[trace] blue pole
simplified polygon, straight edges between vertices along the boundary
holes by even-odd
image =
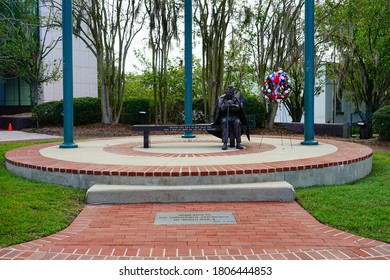
[[[304,106],[305,110],[304,115],[304,141],[300,144],[307,145],[316,145],[319,143],[314,140],[314,83],[315,79],[314,74],[314,0],[305,0],[305,46],[304,50],[305,62],[304,102]]]
[[[192,0],[185,0],[185,13],[184,17],[185,25],[185,56],[184,60],[185,66],[185,125],[192,125]],[[185,131],[183,138],[192,138],[196,137],[192,134],[192,131]]]
[[[75,148],[79,147],[73,142],[73,80],[72,41],[72,1],[66,0],[62,0],[62,23],[63,45],[63,98],[64,106],[63,110],[64,128],[64,143],[60,144],[60,148]]]

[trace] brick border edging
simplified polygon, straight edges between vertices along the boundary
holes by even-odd
[[[390,245],[386,244],[384,245],[364,248],[342,249],[322,249],[318,250],[312,249],[283,252],[279,252],[276,250],[264,250],[264,254],[257,254],[254,252],[247,252],[247,250],[227,250],[225,254],[215,250],[203,250],[203,254],[193,255],[189,252],[180,257],[178,250],[178,256],[160,256],[154,255],[152,249],[148,252],[140,249],[132,256],[131,250],[127,251],[122,249],[112,249],[110,254],[82,254],[88,249],[76,249],[68,250],[64,249],[57,252],[55,251],[46,252],[37,250],[24,250],[9,248],[0,249],[0,260],[390,260]],[[106,251],[102,248],[94,248],[100,251]],[[229,251],[234,251],[237,253],[232,253]]]
[[[246,182],[257,182],[285,180],[294,186],[308,186],[318,184],[337,184],[350,182],[364,177],[371,172],[372,164],[372,149],[359,144],[332,140],[320,140],[322,142],[336,146],[338,151],[328,155],[306,159],[291,160],[251,164],[232,164],[213,166],[134,166],[69,162],[44,157],[40,155],[39,150],[58,144],[53,143],[24,147],[7,152],[5,156],[7,169],[23,177],[80,188],[89,188],[93,183],[130,184],[148,184],[159,185],[163,180],[172,185],[183,184],[195,184],[201,179],[209,183],[238,183],[247,180]],[[336,180],[324,183],[318,182],[319,177],[325,178],[326,174],[340,174],[340,181]],[[300,177],[312,177],[315,181],[301,181]],[[298,176],[301,172],[305,176]],[[299,179],[297,183],[293,178]],[[333,178],[335,176],[327,176]]]

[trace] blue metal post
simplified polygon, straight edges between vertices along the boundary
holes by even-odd
[[[192,125],[192,0],[185,0],[185,12],[184,16],[185,26],[185,56],[184,60],[185,64],[185,125]],[[183,138],[192,138],[196,137],[192,134],[192,131],[185,131]]]
[[[64,106],[63,110],[64,128],[64,143],[60,144],[60,148],[75,148],[79,147],[73,142],[73,64],[72,49],[73,51],[72,42],[72,1],[66,0],[62,0],[62,14],[63,54],[63,98]]]
[[[305,61],[305,70],[304,93],[304,110],[305,108],[304,117],[304,141],[300,144],[307,145],[317,145],[318,142],[314,140],[314,83],[315,79],[314,74],[314,11],[314,0],[305,0],[305,47],[304,51]]]

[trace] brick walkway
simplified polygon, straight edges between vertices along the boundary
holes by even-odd
[[[362,259],[390,259],[390,244],[364,238],[329,227],[318,222],[296,203],[258,202],[238,203],[200,203],[164,204],[88,205],[68,228],[56,234],[37,240],[6,248],[0,250],[0,259],[31,259],[50,260],[61,259],[73,260],[108,259],[157,260],[161,259],[202,260],[281,260]],[[233,225],[155,225],[154,220],[156,212],[201,212],[204,211],[232,211],[237,223]]]

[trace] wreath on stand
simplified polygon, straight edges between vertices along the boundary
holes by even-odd
[[[282,113],[282,105],[289,97],[292,93],[292,89],[290,85],[291,81],[289,75],[285,72],[283,70],[279,70],[279,71],[269,75],[263,83],[262,91],[262,95],[269,100],[270,104],[278,104]],[[281,135],[282,144],[283,146],[283,135]],[[292,149],[293,148],[290,136],[290,143]]]
[[[269,75],[263,83],[262,91],[262,95],[269,99],[271,103],[278,104],[283,102],[288,99],[292,92],[292,89],[290,85],[291,81],[287,73],[280,70],[277,72]]]

